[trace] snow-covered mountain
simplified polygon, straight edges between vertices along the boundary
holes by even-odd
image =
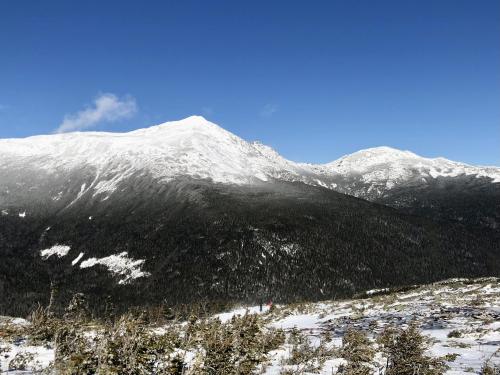
[[[126,133],[111,133],[89,132],[48,135],[19,139],[0,140],[0,173],[3,177],[0,181],[0,191],[4,190],[4,199],[9,191],[18,191],[20,186],[30,192],[51,191],[51,200],[58,201],[72,194],[72,202],[85,196],[103,200],[107,199],[131,178],[149,179],[157,184],[167,183],[177,178],[189,178],[227,184],[249,184],[265,182],[274,179],[309,181],[310,168],[288,161],[269,148],[259,143],[249,143],[199,116],[188,118]]]
[[[123,177],[135,172],[146,170],[152,173],[154,177],[168,180],[180,176],[187,175],[198,178],[211,178],[214,182],[231,183],[246,183],[256,179],[265,180],[275,171],[281,169],[293,171],[297,167],[260,145],[247,142],[199,116],[193,116],[180,121],[170,122],[148,128],[125,133],[78,132],[74,133],[39,136],[22,139],[9,139],[0,141],[1,162],[4,166],[16,159],[18,163],[29,160],[47,172],[56,173],[61,170],[87,165],[94,168],[100,174],[112,171],[116,174],[121,173]]]
[[[158,183],[164,183],[180,178],[206,179],[216,183],[231,184],[256,184],[272,182],[273,180],[298,181],[335,190],[360,197],[374,199],[382,197],[390,190],[407,184],[424,185],[439,177],[452,178],[463,176],[474,176],[495,183],[500,181],[500,167],[476,167],[439,158],[429,159],[418,156],[408,151],[402,151],[386,147],[379,147],[360,151],[326,164],[318,165],[293,162],[284,158],[271,148],[257,142],[250,143],[199,116],[193,116],[188,118],[126,133],[82,132],[29,137],[24,139],[10,139],[0,140],[0,172],[4,175],[0,185],[5,195],[17,185],[38,193],[40,189],[32,175],[62,178],[73,185],[51,186],[51,199],[56,201],[65,195],[73,195],[73,201],[87,195],[97,199],[107,199],[129,179],[135,177],[149,177]]]
[[[56,304],[63,308],[76,290],[89,294],[97,310],[105,305],[108,294],[123,306],[156,303],[166,298],[174,303],[193,303],[201,300],[250,301],[268,297],[284,301],[330,298],[349,295],[361,289],[430,281],[446,277],[497,275],[499,267],[498,243],[500,223],[500,173],[498,168],[478,168],[441,159],[425,159],[408,152],[385,148],[364,150],[324,165],[297,163],[284,158],[271,148],[260,143],[246,141],[200,117],[189,118],[122,134],[91,132],[59,134],[0,141],[0,295],[7,295],[0,302],[0,311],[22,316],[35,302],[48,302],[50,281],[62,284]]]
[[[439,178],[451,179],[459,177],[469,176],[495,183],[500,182],[500,167],[477,167],[439,157],[440,158],[425,158],[408,151],[404,151],[384,146],[362,150],[342,157],[328,164],[312,167],[318,172],[329,176],[342,177],[343,184],[339,183],[338,190],[353,195],[369,199],[381,198],[393,189],[406,186],[424,186]]]

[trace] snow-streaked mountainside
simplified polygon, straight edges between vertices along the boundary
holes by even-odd
[[[440,176],[445,177],[456,177],[460,175],[475,175],[479,177],[490,177],[496,182],[500,182],[500,168],[492,167],[476,167],[461,163],[451,161],[441,157],[437,158],[427,158],[421,157],[409,151],[403,151],[383,146],[359,151],[350,155],[345,156],[324,166],[334,173],[338,173],[344,175],[358,174],[363,175],[366,182],[372,182],[386,179],[394,181],[408,178],[412,170],[417,171],[424,177],[428,177],[435,178]]]
[[[360,151],[327,164],[317,165],[293,162],[284,158],[271,148],[257,142],[250,143],[199,116],[193,116],[188,118],[126,133],[82,132],[29,137],[24,139],[10,139],[0,140],[0,170],[18,169],[20,174],[24,169],[43,171],[49,175],[63,175],[73,170],[86,169],[88,178],[81,184],[75,200],[86,194],[106,199],[119,188],[120,183],[131,177],[146,174],[161,182],[167,182],[180,177],[211,180],[216,183],[235,184],[247,184],[269,182],[275,179],[287,181],[299,181],[312,185],[321,186],[357,196],[368,198],[383,196],[386,191],[408,182],[426,184],[429,179],[467,175],[487,178],[492,182],[500,182],[500,167],[475,167],[441,158],[431,159],[424,158],[407,151],[402,151],[386,147],[380,147]]]
[[[316,300],[350,295],[364,288],[370,289],[461,276],[472,277],[498,275],[500,256],[497,250],[500,237],[500,181],[500,169],[472,167],[440,159],[425,159],[405,151],[383,148],[364,150],[331,163],[316,165],[288,161],[267,145],[247,142],[199,116],[121,134],[92,132],[58,134],[0,141],[0,294],[6,296],[0,303],[0,312],[18,315],[27,313],[33,304],[50,300],[50,284],[61,284],[54,305],[62,311],[74,292],[89,294],[94,312],[100,314],[108,296],[121,308],[134,305],[155,304],[167,298],[174,304],[197,303],[204,300],[254,302],[266,295],[276,301]]]
[[[493,183],[500,182],[500,168],[494,167],[478,167],[448,160],[444,158],[425,158],[408,151],[404,151],[383,146],[359,151],[341,158],[325,165],[318,167],[323,173],[343,176],[345,178],[351,178],[368,185],[368,188],[357,191],[352,191],[353,195],[366,196],[375,191],[375,196],[381,196],[387,191],[407,182],[426,184],[431,180],[441,177],[450,178],[465,176],[485,177],[490,179]]]
[[[159,125],[126,133],[81,132],[32,137],[23,139],[10,139],[0,141],[1,162],[4,168],[14,161],[18,163],[28,161],[49,172],[56,173],[62,170],[86,165],[95,168],[97,173],[95,183],[85,188],[97,191],[105,186],[117,185],[120,180],[134,173],[148,170],[154,177],[167,181],[179,176],[190,176],[196,178],[209,178],[215,182],[243,184],[259,180],[265,181],[271,177],[281,177],[280,172],[293,174],[298,178],[307,172],[300,165],[287,161],[272,150],[260,144],[247,142],[199,116],[193,116],[180,121],[170,122]],[[117,177],[112,181],[106,181],[104,176],[112,172]]]

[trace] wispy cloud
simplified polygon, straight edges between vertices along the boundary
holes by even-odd
[[[99,124],[105,122],[113,122],[132,117],[137,111],[137,105],[135,99],[129,96],[119,99],[116,95],[109,93],[98,95],[98,97],[94,100],[93,106],[89,107],[74,114],[70,114],[65,116],[63,121],[56,130],[57,133],[62,133],[70,131],[75,131],[88,129],[94,127]]]
[[[261,109],[260,114],[263,117],[270,117],[275,113],[278,111],[278,105],[274,104],[267,104]]]

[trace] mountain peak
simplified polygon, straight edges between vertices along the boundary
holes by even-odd
[[[43,170],[50,174],[56,174],[68,170],[86,169],[95,172],[94,180],[86,183],[85,187],[94,189],[98,195],[102,191],[109,193],[116,190],[120,181],[124,181],[132,175],[147,174],[158,180],[165,181],[187,176],[197,179],[209,179],[214,182],[244,184],[275,179],[290,181],[299,181],[335,189],[337,178],[361,178],[368,184],[381,182],[390,186],[416,176],[436,178],[440,176],[451,177],[462,175],[490,176],[495,182],[500,181],[500,168],[487,169],[469,166],[444,159],[427,159],[410,152],[384,146],[365,149],[343,157],[328,164],[318,165],[292,162],[284,158],[273,149],[258,142],[250,143],[200,116],[191,116],[187,118],[125,133],[81,132],[40,136],[22,139],[0,140],[0,168],[15,165]]]
[[[383,184],[389,189],[398,184],[416,178],[456,177],[462,175],[474,175],[478,177],[487,177],[491,178],[493,182],[500,182],[500,168],[486,168],[470,166],[463,163],[453,161],[443,158],[426,158],[409,151],[401,150],[386,146],[381,146],[361,150],[343,157],[325,165],[328,171],[339,174],[343,176],[349,176],[358,175],[365,183],[372,184]]]
[[[212,123],[202,116],[200,115],[193,115],[182,119],[174,121],[171,121],[165,122],[157,126],[194,126],[214,125],[216,124]]]
[[[412,152],[406,150],[402,150],[387,146],[379,146],[360,150],[354,153],[346,156],[349,157],[360,156],[364,157],[377,156],[381,157],[402,158],[407,158],[409,157],[414,158],[419,156]]]
[[[213,130],[218,129],[218,130],[226,132],[223,128],[209,121],[202,116],[197,115],[193,115],[186,118],[174,121],[169,121],[145,128],[138,129],[130,132],[129,134],[136,135],[143,135],[148,133],[169,132],[175,132],[176,130],[185,132],[188,131],[196,132],[199,131],[203,131],[211,128]]]
[[[344,156],[332,162],[327,164],[327,166],[341,171],[343,170],[350,171],[352,170],[361,171],[374,166],[385,164],[391,164],[398,161],[405,160],[405,161],[410,160],[414,162],[420,159],[425,159],[409,151],[401,150],[386,146],[375,147],[361,150]]]

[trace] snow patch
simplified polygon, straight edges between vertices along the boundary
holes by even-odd
[[[84,254],[83,252],[79,252],[81,253],[72,261],[72,265],[74,266],[80,261]]]
[[[42,250],[40,252],[41,257],[45,260],[54,255],[55,255],[59,258],[60,258],[67,255],[70,250],[70,246],[56,244],[50,248]]]
[[[370,296],[371,295],[387,292],[389,291],[389,288],[383,288],[381,289],[374,289],[366,291],[365,294]]]
[[[136,260],[129,258],[127,252],[123,252],[121,253],[102,258],[90,258],[80,263],[80,268],[88,268],[97,265],[102,265],[108,268],[110,272],[116,275],[122,276],[122,277],[118,284],[126,284],[137,278],[150,276],[150,273],[141,270],[141,265],[146,261],[142,259]]]
[[[53,202],[54,201],[56,201],[60,200],[63,194],[63,192],[59,192],[56,196],[52,197]]]
[[[259,306],[243,307],[235,309],[231,311],[217,314],[214,317],[219,319],[223,324],[229,321],[234,317],[237,316],[239,317],[252,314],[263,314],[269,312],[270,307],[267,303],[266,305]]]
[[[0,374],[39,374],[41,373],[40,369],[44,369],[48,367],[50,363],[54,361],[55,357],[55,350],[46,346],[36,346],[23,344],[11,343],[0,343],[3,350],[5,350],[0,361]],[[34,357],[33,361],[28,361],[26,368],[26,371],[17,371],[9,369],[9,364],[11,360],[15,358],[17,354],[27,355],[32,354]]]

